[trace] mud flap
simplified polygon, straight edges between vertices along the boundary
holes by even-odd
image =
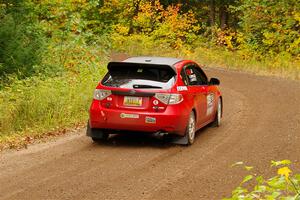
[[[89,120],[87,123],[86,133],[86,137],[87,136],[91,137],[92,136],[92,132],[90,127]]]
[[[187,134],[184,136],[174,136],[174,134],[171,138],[170,136],[170,142],[174,144],[187,145],[188,143],[188,136]]]
[[[104,134],[102,130],[92,129],[91,130],[90,125],[88,121],[87,126],[86,135],[89,137],[98,139],[102,139],[104,138]]]

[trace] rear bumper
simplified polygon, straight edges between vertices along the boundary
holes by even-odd
[[[184,135],[189,116],[189,112],[184,112],[186,109],[181,105],[176,105],[168,106],[164,112],[148,112],[138,111],[140,112],[134,111],[134,112],[127,110],[117,110],[104,108],[100,105],[98,101],[93,101],[90,110],[90,124],[91,128],[100,129],[104,129],[133,131],[137,131],[153,133],[158,131],[172,133],[170,134]],[[123,117],[125,113],[126,117]]]

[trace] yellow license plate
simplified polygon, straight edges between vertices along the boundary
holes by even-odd
[[[138,107],[142,106],[142,97],[137,97],[125,96],[124,99],[123,105],[128,106],[134,106]]]

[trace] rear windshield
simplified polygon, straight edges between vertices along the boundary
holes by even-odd
[[[119,64],[109,65],[108,72],[101,83],[106,86],[124,88],[135,89],[139,88],[146,89],[170,89],[174,85],[175,81],[175,73],[170,66],[158,65],[141,64],[121,63],[123,64],[117,63]]]

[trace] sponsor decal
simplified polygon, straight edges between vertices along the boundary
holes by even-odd
[[[155,110],[161,110],[165,109],[165,107],[161,107],[155,106],[152,108]]]
[[[207,95],[207,113],[205,114],[210,115],[213,113],[213,107],[215,98],[213,93],[211,93]]]
[[[158,100],[154,100],[153,103],[154,105],[158,105],[159,101],[158,103]]]
[[[185,86],[177,86],[177,91],[187,91],[187,87]]]
[[[127,118],[138,119],[139,117],[139,115],[137,114],[133,114],[121,113],[120,116],[120,118]]]
[[[149,123],[154,124],[156,123],[156,119],[157,118],[153,117],[146,116],[145,119],[145,123]]]

